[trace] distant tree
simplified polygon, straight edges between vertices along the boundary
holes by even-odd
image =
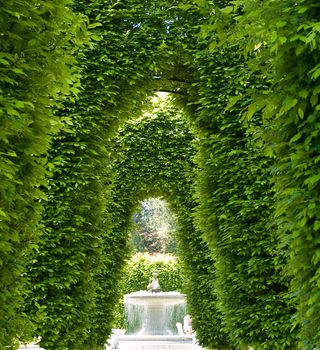
[[[175,235],[176,225],[176,221],[166,202],[158,198],[150,198],[141,202],[141,210],[133,215],[133,220],[135,223],[135,227],[131,233],[131,238],[134,252],[163,253],[176,253],[176,240]]]

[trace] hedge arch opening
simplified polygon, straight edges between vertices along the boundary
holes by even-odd
[[[177,251],[177,239],[175,233],[177,229],[177,224],[176,217],[166,201],[162,198],[158,197],[149,197],[139,202],[139,206],[132,216],[133,227],[130,233],[130,242],[133,254],[143,253],[154,254],[171,254],[176,255]]]
[[[161,196],[166,200],[178,216],[180,249],[185,272],[188,277],[187,291],[189,298],[189,306],[194,318],[194,324],[198,329],[198,335],[204,344],[209,343],[207,331],[208,326],[217,328],[213,335],[214,341],[226,342],[224,332],[220,331],[218,310],[212,319],[214,309],[212,285],[204,282],[214,276],[214,271],[206,243],[202,239],[200,233],[194,226],[192,214],[195,204],[193,196],[195,139],[188,127],[187,119],[181,110],[173,106],[171,102],[156,104],[155,109],[140,118],[127,123],[111,141],[105,153],[109,155],[105,164],[95,163],[106,177],[100,177],[98,182],[90,173],[90,180],[84,181],[81,194],[72,187],[67,195],[70,200],[66,201],[66,193],[58,199],[52,191],[52,198],[65,206],[58,211],[63,215],[79,217],[79,221],[63,221],[59,223],[61,216],[55,212],[57,208],[51,202],[47,212],[48,218],[46,224],[47,230],[41,254],[37,254],[32,262],[31,272],[34,298],[30,303],[28,312],[40,323],[39,328],[43,346],[48,349],[59,346],[63,349],[82,344],[96,346],[105,342],[106,334],[110,334],[113,321],[113,309],[119,298],[118,282],[122,276],[122,269],[129,254],[128,245],[128,231],[131,225],[131,216],[139,201],[150,196]],[[55,174],[53,187],[59,183],[58,179],[69,179],[67,173],[74,170],[67,167]],[[90,216],[90,211],[97,213],[96,207],[92,209],[97,203],[101,205],[100,217],[89,218],[87,228],[83,218]],[[55,213],[50,217],[50,206]],[[77,159],[73,164],[77,167],[79,163]],[[59,193],[61,189],[59,184],[56,189]],[[96,223],[95,227],[90,226],[92,221]],[[202,283],[201,291],[196,289]],[[60,149],[56,157],[62,153]],[[88,235],[88,227],[92,233]],[[207,312],[209,304],[211,312]],[[71,146],[67,141],[64,145]],[[36,308],[31,306],[36,302]],[[64,322],[67,317],[68,323]]]

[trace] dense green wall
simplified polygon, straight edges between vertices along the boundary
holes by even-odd
[[[264,39],[268,45],[262,48],[261,53],[257,58],[257,62],[267,59],[273,68],[267,71],[272,84],[266,101],[262,94],[257,94],[254,102],[262,112],[262,118],[265,124],[262,136],[266,145],[266,150],[276,159],[272,170],[276,204],[275,218],[283,250],[287,252],[288,262],[286,273],[292,277],[291,292],[297,311],[294,320],[295,329],[299,334],[300,346],[304,349],[318,348],[320,340],[319,314],[319,244],[318,240],[319,230],[319,169],[318,165],[319,155],[319,104],[318,100],[319,90],[319,37],[318,33],[320,5],[318,1],[287,1],[266,5],[257,9],[254,17],[250,15],[250,34],[255,41]],[[252,31],[259,17],[263,19],[263,29],[259,34]],[[261,69],[261,75],[265,75],[265,69]],[[275,18],[274,13],[280,14]],[[276,26],[277,30],[272,29]]]
[[[127,236],[132,224],[131,216],[139,200],[152,196],[162,196],[169,204],[176,214],[179,227],[178,233],[179,247],[179,253],[185,276],[185,290],[188,296],[188,307],[193,316],[193,321],[199,341],[210,348],[217,345],[228,346],[227,334],[222,330],[220,322],[220,313],[216,308],[213,290],[214,273],[213,261],[209,253],[207,244],[202,240],[200,232],[195,229],[193,222],[193,212],[195,205],[193,195],[194,167],[193,159],[197,142],[187,129],[188,125],[183,114],[167,102],[155,107],[155,111],[149,116],[127,124],[125,128],[121,129],[115,141],[115,149],[118,159],[115,165],[116,177],[113,192],[113,199],[107,211],[111,213],[112,232],[119,240],[119,245],[127,240]]]
[[[213,288],[219,310],[222,314],[222,323],[233,346],[243,348],[250,346],[259,349],[284,349],[293,347],[295,335],[291,335],[291,322],[292,312],[287,304],[286,294],[288,289],[288,282],[280,273],[285,263],[278,253],[279,241],[270,217],[274,209],[272,197],[273,193],[270,182],[270,166],[272,162],[265,156],[248,129],[259,125],[255,119],[246,127],[241,120],[243,111],[246,106],[242,101],[227,108],[230,96],[246,93],[245,87],[247,83],[252,87],[260,88],[257,81],[250,82],[243,72],[243,60],[235,52],[236,46],[213,54],[202,53],[198,55],[197,65],[201,66],[200,80],[197,84],[199,100],[195,114],[196,126],[199,130],[200,139],[197,158],[197,163],[200,167],[196,181],[197,196],[199,205],[196,210],[195,219],[205,240],[210,248],[210,257],[215,263],[215,280]]]
[[[126,241],[131,224],[131,216],[139,200],[152,196],[161,196],[167,201],[177,217],[179,227],[178,231],[179,245],[182,251],[180,255],[186,279],[186,291],[188,292],[195,283],[194,278],[200,274],[199,265],[194,265],[193,261],[189,259],[190,255],[195,257],[200,254],[199,243],[192,221],[192,212],[194,205],[191,189],[194,164],[192,160],[195,151],[192,143],[193,137],[188,130],[187,126],[182,114],[170,104],[166,103],[148,117],[129,124],[119,133],[116,144],[117,154],[121,155],[115,165],[115,169],[118,173],[113,192],[114,201],[111,205],[109,210],[112,214],[112,220],[115,224],[112,229],[121,240]],[[196,316],[200,319],[203,317],[196,300],[191,297],[188,301]],[[209,267],[202,261],[201,272]],[[189,269],[194,271],[193,277],[188,274]]]
[[[280,244],[281,254],[288,261],[283,272],[291,281],[289,293],[290,303],[297,309],[292,319],[292,326],[299,339],[299,346],[303,349],[319,348],[319,258],[319,246],[317,237],[319,228],[318,200],[319,196],[319,174],[317,165],[319,156],[318,96],[319,92],[319,39],[318,32],[320,3],[313,0],[264,2],[256,1],[237,0],[232,2],[232,6],[226,7],[212,16],[208,32],[212,31],[207,39],[212,47],[237,43],[237,51],[241,54],[248,73],[264,83],[259,89],[247,89],[252,102],[243,119],[249,121],[252,117],[259,119],[259,126],[254,128],[255,137],[263,147],[264,154],[271,158],[270,177],[274,193],[274,210],[270,219],[276,229],[275,233]],[[212,35],[215,31],[223,29],[220,35]],[[231,2],[225,1],[224,6],[231,5]],[[218,26],[223,20],[224,26]]]
[[[75,10],[87,14],[92,24],[99,20],[100,26],[95,27],[92,46],[82,49],[78,56],[78,61],[82,72],[81,79],[81,93],[75,103],[65,103],[56,113],[67,118],[67,125],[54,140],[49,157],[52,166],[47,195],[48,199],[42,223],[46,229],[39,247],[32,260],[29,272],[32,296],[26,311],[33,317],[40,307],[42,317],[37,324],[37,331],[42,337],[42,345],[48,349],[79,349],[89,347],[102,346],[111,331],[112,323],[112,307],[118,299],[117,290],[118,268],[126,254],[125,243],[121,243],[116,235],[108,232],[111,221],[105,210],[107,200],[110,200],[107,185],[113,180],[109,165],[113,162],[111,151],[107,147],[120,120],[139,113],[144,104],[148,89],[148,80],[145,75],[153,76],[154,67],[162,32],[156,31],[157,37],[150,37],[140,29],[135,31],[131,17],[143,15],[143,7],[133,8],[129,11],[120,4],[116,7],[103,1],[78,1]],[[139,42],[147,44],[148,50],[132,53]],[[158,20],[156,14],[151,18],[145,15],[150,27],[155,27]]]
[[[78,90],[78,71],[74,65],[76,61],[76,50],[88,40],[85,30],[85,18],[70,11],[70,1],[64,0],[47,2],[43,1],[0,1],[0,71],[0,244],[0,348],[8,348],[19,339],[23,339],[30,334],[32,327],[31,322],[21,310],[27,292],[26,279],[26,266],[29,254],[37,245],[41,229],[38,224],[46,197],[44,191],[48,174],[46,153],[50,146],[51,138],[65,122],[53,113],[63,99],[73,99]]]
[[[150,4],[152,11],[147,16],[145,7],[139,2],[125,5],[121,3],[107,5],[102,1],[77,2],[76,10],[86,13],[92,22],[99,21],[100,25],[95,27],[93,39],[97,42],[92,47],[82,50],[78,58],[82,72],[81,82],[82,90],[75,104],[65,103],[58,113],[64,116],[68,116],[67,125],[55,139],[49,158],[53,168],[48,190],[49,201],[43,219],[43,224],[46,228],[41,244],[32,261],[29,274],[31,281],[32,298],[26,310],[32,316],[40,311],[42,318],[38,323],[38,334],[42,334],[42,343],[45,348],[66,349],[102,346],[111,330],[112,324],[112,309],[118,297],[117,286],[123,260],[127,254],[127,244],[122,235],[117,235],[117,221],[112,216],[114,208],[107,210],[113,204],[109,184],[113,182],[112,166],[114,151],[109,146],[115,131],[122,119],[139,115],[144,106],[151,102],[145,97],[152,94],[155,87],[155,77],[162,68],[167,65],[168,44],[174,36],[163,23],[159,16],[163,9],[158,3]],[[125,221],[131,213],[133,203],[125,203]],[[167,16],[172,18],[172,11],[168,11]]]

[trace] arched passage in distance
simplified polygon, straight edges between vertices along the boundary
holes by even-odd
[[[193,196],[195,169],[194,159],[196,138],[189,130],[187,121],[182,111],[175,107],[169,102],[155,104],[155,110],[134,121],[128,122],[119,132],[114,141],[114,152],[117,156],[114,166],[115,178],[112,187],[112,200],[107,210],[110,216],[112,237],[116,237],[117,241],[112,243],[120,248],[118,262],[123,256],[128,240],[128,234],[132,225],[131,217],[140,200],[150,197],[159,197],[164,198],[177,216],[178,224],[178,239],[179,255],[183,264],[187,282],[188,306],[193,315],[194,327],[199,326],[201,335],[201,328],[210,324],[211,329],[215,328],[214,336],[217,343],[227,343],[225,335],[220,329],[220,314],[214,307],[212,301],[214,297],[210,281],[214,281],[214,273],[213,262],[210,258],[207,244],[202,240],[200,232],[193,225],[193,214],[195,203]],[[209,337],[207,332],[203,337],[203,342]],[[120,274],[119,264],[116,267]],[[210,313],[207,307],[210,303]],[[201,290],[197,289],[201,284]]]

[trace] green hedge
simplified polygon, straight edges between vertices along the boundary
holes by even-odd
[[[208,245],[202,238],[201,233],[196,227],[193,216],[190,216],[190,211],[188,207],[182,206],[179,211],[179,217],[183,229],[178,232],[179,248],[186,283],[186,293],[188,297],[188,312],[192,315],[193,321],[192,320],[193,328],[196,332],[199,343],[207,349],[233,349],[228,338],[228,334],[223,327],[222,315],[218,307],[217,297],[215,293],[216,271]],[[181,199],[182,204],[184,199]]]
[[[145,97],[152,94],[154,89],[159,87],[158,80],[167,81],[166,89],[178,91],[187,84],[186,76],[178,77],[170,67],[173,63],[178,66],[182,64],[179,55],[186,44],[186,34],[189,30],[178,13],[183,14],[182,10],[157,1],[144,4],[138,1],[125,4],[101,1],[78,1],[75,7],[77,11],[86,13],[92,22],[99,21],[100,25],[94,28],[94,39],[99,41],[98,45],[83,50],[79,56],[82,73],[82,89],[76,104],[64,104],[56,114],[67,117],[68,126],[55,138],[50,157],[53,174],[48,189],[49,200],[43,222],[46,233],[37,252],[33,258],[30,272],[32,296],[28,306],[28,311],[32,318],[39,310],[43,317],[38,324],[37,332],[42,335],[42,345],[47,348],[66,349],[102,346],[112,327],[112,309],[118,297],[117,283],[122,270],[123,260],[128,254],[126,238],[130,216],[138,200],[150,195],[164,195],[178,211],[188,206],[189,216],[193,205],[190,190],[191,179],[186,179],[184,172],[189,167],[190,136],[177,133],[178,144],[171,138],[165,139],[166,133],[159,129],[154,136],[150,128],[148,140],[152,143],[147,151],[143,149],[136,163],[131,164],[128,157],[126,166],[132,167],[127,174],[132,177],[138,170],[136,165],[143,164],[145,153],[150,151],[152,156],[146,164],[154,174],[150,179],[143,178],[146,188],[130,189],[131,181],[114,179],[114,149],[108,147],[121,120],[139,115],[144,104],[150,103]],[[153,166],[154,156],[152,142],[155,136],[162,136],[163,160],[168,158],[168,163]],[[174,137],[175,125],[163,123],[168,130],[168,134]],[[182,236],[187,240],[194,227],[187,226]],[[163,6],[167,7],[166,22],[162,21]],[[159,77],[165,69],[169,76]],[[176,165],[175,169],[170,169],[169,164]],[[191,24],[195,17],[189,16]],[[167,24],[173,22],[169,31]],[[132,191],[129,197],[125,190]],[[174,52],[174,58],[167,59]],[[182,217],[180,226],[184,228]],[[180,36],[179,43],[174,40]],[[145,11],[148,4],[150,11]],[[167,141],[171,142],[166,149]],[[171,51],[174,46],[178,50]],[[153,181],[157,175],[159,180]]]
[[[37,1],[12,0],[0,2],[0,31],[1,35],[0,52],[0,224],[0,348],[11,348],[16,341],[26,339],[33,327],[32,322],[21,309],[25,299],[29,298],[26,281],[26,266],[32,250],[37,246],[42,229],[39,222],[46,198],[45,192],[46,178],[50,171],[47,165],[47,153],[52,138],[66,121],[53,113],[63,100],[73,100],[79,88],[79,73],[75,66],[75,53],[87,40],[85,16],[73,13],[70,8],[71,0]]]
[[[31,268],[33,298],[31,302],[45,312],[45,318],[39,322],[38,331],[42,338],[42,345],[47,349],[97,348],[103,345],[112,328],[114,307],[119,297],[120,290],[118,286],[125,260],[129,253],[128,234],[131,224],[131,215],[140,200],[149,196],[162,195],[173,206],[187,194],[190,188],[191,181],[188,174],[192,168],[191,155],[194,149],[191,143],[193,137],[188,130],[180,112],[168,104],[164,106],[158,106],[154,112],[137,121],[125,125],[113,142],[112,148],[105,149],[99,135],[103,134],[103,119],[84,117],[81,125],[88,124],[90,128],[81,128],[77,125],[70,130],[65,130],[56,140],[51,155],[52,163],[57,164],[50,182],[49,200],[44,220],[47,235],[43,238],[39,254],[35,256]],[[108,165],[111,155],[116,155],[111,174]],[[78,122],[82,119],[78,116],[73,119]],[[95,137],[89,136],[89,130],[94,133]],[[78,175],[72,179],[71,174]],[[107,180],[107,186],[102,185]]]
[[[258,90],[262,84],[246,75],[243,59],[236,52],[237,47],[225,48],[218,53],[206,54],[198,54],[197,65],[201,66],[200,81],[197,85],[199,98],[197,108],[196,118],[201,135],[197,160],[200,167],[196,184],[199,205],[196,209],[195,218],[202,233],[203,238],[210,248],[210,255],[215,264],[215,281],[212,286],[215,297],[212,301],[212,308],[216,304],[222,315],[222,328],[227,332],[229,340],[234,347],[244,348],[250,346],[258,349],[291,348],[295,343],[295,335],[291,331],[292,323],[291,319],[293,312],[288,305],[285,294],[288,289],[288,281],[280,274],[285,262],[278,255],[278,240],[271,219],[273,209],[273,193],[270,182],[270,161],[263,153],[251,135],[250,129],[260,127],[254,118],[249,125],[243,125],[241,117],[249,102],[240,102],[229,105],[230,96],[246,94],[246,84]]]
[[[152,278],[152,272],[157,270],[159,282],[161,286],[161,290],[165,292],[168,291],[176,291],[183,292],[183,277],[182,266],[178,258],[168,254],[159,254],[153,255],[138,253],[133,256],[125,268],[123,286],[123,293],[129,293],[141,290],[146,290],[149,283]]]
[[[78,56],[78,63],[81,70],[81,92],[75,103],[64,103],[56,114],[66,119],[67,125],[54,139],[49,158],[52,175],[50,179],[47,194],[48,198],[42,223],[45,229],[38,251],[32,258],[29,275],[32,295],[29,301],[27,310],[31,318],[40,311],[42,316],[37,325],[37,333],[42,336],[42,346],[48,350],[82,349],[87,347],[101,348],[111,331],[112,321],[112,309],[118,297],[116,280],[121,270],[121,262],[127,254],[126,244],[120,241],[108,228],[112,223],[106,210],[107,201],[111,201],[108,185],[112,180],[110,165],[113,161],[111,151],[107,147],[121,119],[139,113],[144,103],[148,83],[144,83],[144,74],[154,75],[155,58],[162,33],[155,30],[156,37],[151,37],[140,31],[135,36],[127,35],[132,27],[131,15],[142,15],[144,7],[130,9],[129,14],[120,3],[115,7],[112,1],[77,1],[74,5],[74,10],[87,15],[91,23],[90,27],[94,33],[93,38],[97,43],[82,49]],[[138,41],[148,42],[149,51],[139,51],[132,56]],[[151,28],[157,19],[155,15],[150,21]],[[126,16],[127,20],[123,20],[119,14]]]
[[[155,105],[155,111],[136,121],[128,123],[119,133],[115,141],[115,149],[119,159],[115,164],[116,176],[113,191],[113,203],[110,203],[109,213],[111,213],[113,222],[112,231],[117,238],[125,244],[132,225],[131,216],[140,200],[153,196],[161,196],[166,200],[178,219],[178,234],[187,246],[189,237],[193,235],[193,227],[185,224],[190,221],[193,202],[190,190],[192,169],[193,165],[191,157],[194,152],[194,148],[192,144],[193,136],[188,130],[181,111],[173,107],[169,102]],[[135,289],[145,289],[150,279],[150,269],[144,279],[138,278],[140,285],[135,285]],[[190,264],[182,254],[182,266]],[[162,287],[170,290],[170,283]],[[188,250],[194,252],[195,247],[190,246]],[[182,269],[183,273],[187,278],[185,269]],[[159,277],[161,281],[161,271]],[[176,284],[171,284],[173,288]]]
[[[273,2],[265,3],[261,7],[261,2],[236,1],[235,3],[243,8],[244,14],[239,20],[239,24],[235,31],[236,37],[243,36],[242,28],[246,26],[246,34],[251,39],[242,45],[241,49],[248,52],[257,42],[264,43],[254,57],[255,63],[249,65],[251,71],[258,71],[260,75],[268,78],[271,83],[270,88],[254,94],[250,114],[262,112],[261,120],[264,125],[261,135],[264,142],[266,153],[274,159],[272,170],[272,182],[274,183],[275,201],[274,221],[277,226],[282,250],[286,254],[288,262],[285,272],[291,279],[290,296],[298,311],[292,320],[295,332],[299,334],[300,346],[304,349],[320,348],[320,312],[319,305],[320,297],[319,274],[320,270],[319,249],[319,188],[320,180],[318,163],[319,159],[319,72],[319,51],[320,43],[318,33],[320,3],[314,0]],[[256,31],[257,23],[261,29]]]
[[[185,290],[188,296],[188,307],[194,318],[194,325],[201,343],[207,346],[212,346],[219,339],[223,344],[227,344],[226,335],[221,329],[219,312],[211,312],[216,309],[212,296],[212,290],[213,262],[208,253],[208,247],[202,240],[199,233],[194,227],[192,213],[195,205],[191,187],[193,178],[194,164],[191,157],[194,155],[193,136],[188,130],[183,113],[168,103],[158,106],[154,113],[141,119],[127,124],[120,132],[118,137],[115,141],[115,148],[118,158],[115,169],[118,173],[114,188],[114,202],[110,204],[109,214],[113,212],[112,216],[114,224],[112,228],[113,234],[123,241],[128,233],[130,228],[131,216],[139,200],[151,196],[162,196],[166,200],[177,217],[178,223],[179,254],[183,268],[182,271],[185,277]],[[140,288],[144,289],[149,280],[147,275]]]
[[[231,4],[235,7],[225,7],[212,18],[211,30],[224,20],[224,32],[215,43],[237,44],[239,54],[248,57],[246,68],[250,75],[254,74],[261,81],[266,81],[266,85],[256,90],[247,89],[252,102],[245,116],[247,121],[253,117],[259,119],[259,126],[253,129],[267,156],[271,158],[272,164],[270,170],[275,202],[271,220],[276,228],[277,239],[280,243],[281,254],[287,261],[284,273],[290,281],[290,293],[286,297],[297,311],[292,318],[292,327],[299,338],[299,345],[304,349],[318,348],[320,341],[319,312],[319,258],[318,231],[319,214],[317,208],[319,200],[319,183],[320,179],[318,170],[319,146],[318,100],[319,88],[319,62],[318,58],[319,46],[318,28],[319,24],[318,16],[320,5],[318,1],[310,0],[269,2],[238,0]],[[225,6],[232,3],[226,2]]]

